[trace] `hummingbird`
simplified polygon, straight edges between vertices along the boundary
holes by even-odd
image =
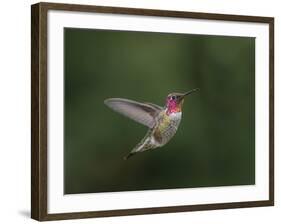
[[[137,153],[161,147],[168,143],[175,134],[176,133],[182,118],[182,110],[184,99],[186,96],[199,90],[199,88],[196,88],[184,93],[170,93],[166,98],[166,103],[164,107],[159,106],[153,103],[147,103],[149,102],[142,103],[127,99],[121,98],[110,98],[105,100],[104,102],[108,107],[117,112],[139,123],[148,127],[148,131],[144,137],[132,150],[128,155],[124,157],[125,160],[129,158]]]

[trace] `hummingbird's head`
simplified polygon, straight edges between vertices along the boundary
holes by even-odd
[[[189,95],[190,94],[199,90],[199,88],[196,88],[184,93],[171,93],[167,96],[166,101],[167,114],[175,113],[180,112],[182,111],[182,107],[184,100],[185,96]]]

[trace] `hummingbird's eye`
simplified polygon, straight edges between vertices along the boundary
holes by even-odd
[[[174,100],[176,99],[176,96],[173,96],[171,97],[173,101]]]

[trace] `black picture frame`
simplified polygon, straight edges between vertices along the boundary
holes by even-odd
[[[32,125],[31,166],[31,218],[41,221],[67,219],[75,219],[97,217],[117,216],[147,214],[194,211],[233,208],[268,206],[274,206],[274,18],[270,17],[246,16],[188,12],[178,11],[171,11],[144,9],[95,6],[51,3],[39,3],[31,6],[31,29],[32,27],[31,38],[32,42],[31,49],[31,75],[32,79],[31,84],[31,107]],[[270,117],[269,120],[269,182],[269,200],[259,201],[248,201],[228,203],[205,204],[200,205],[173,206],[153,208],[136,208],[117,210],[77,212],[73,213],[48,214],[47,167],[47,156],[48,152],[47,137],[47,129],[48,123],[47,114],[48,110],[47,87],[47,47],[47,24],[48,26],[47,14],[49,10],[58,10],[84,12],[88,12],[135,15],[146,16],[154,16],[170,18],[191,18],[209,20],[238,21],[241,22],[264,23],[269,25],[269,78],[269,101],[270,107],[268,108]]]

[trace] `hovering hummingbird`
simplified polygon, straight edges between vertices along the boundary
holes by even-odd
[[[196,88],[184,93],[171,93],[167,96],[165,108],[152,103],[142,103],[131,100],[119,98],[110,98],[105,100],[104,102],[108,107],[117,112],[123,115],[128,117],[133,120],[146,126],[149,128],[145,136],[133,149],[124,159],[127,159],[136,153],[141,152],[163,146],[174,136],[180,123],[182,115],[182,108],[184,100],[184,97],[199,90],[199,88]]]

